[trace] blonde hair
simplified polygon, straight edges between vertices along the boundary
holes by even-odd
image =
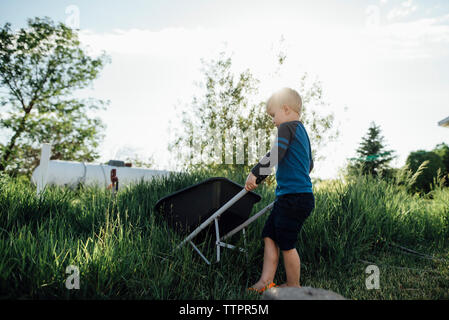
[[[273,108],[277,108],[281,107],[285,105],[292,109],[294,111],[301,115],[302,107],[302,98],[296,90],[289,88],[285,87],[276,92],[272,94],[270,98],[267,100],[266,107],[267,112]]]

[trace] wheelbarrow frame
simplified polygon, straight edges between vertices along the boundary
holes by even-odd
[[[225,240],[229,238],[233,235],[242,230],[244,238],[244,244],[246,247],[246,239],[245,228],[250,224],[257,220],[261,216],[273,207],[274,201],[260,211],[226,234],[220,237],[219,228],[219,217],[228,209],[244,196],[249,191],[243,189],[220,208],[187,236],[175,249],[179,249],[187,243],[190,243],[195,250],[206,263],[210,265],[210,262],[195,245],[192,240],[203,230],[208,227],[211,223],[215,223],[215,230],[216,240],[215,244],[216,248],[216,263],[220,262],[221,251],[221,247],[232,249],[237,248],[236,246],[223,242]],[[238,250],[247,254],[247,250],[239,247]]]

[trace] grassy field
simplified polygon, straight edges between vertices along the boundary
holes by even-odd
[[[260,236],[266,215],[250,226],[247,234],[248,262],[243,254],[224,248],[221,264],[206,265],[188,245],[173,255],[172,249],[183,239],[167,227],[163,219],[153,211],[154,204],[164,196],[213,176],[211,172],[198,172],[193,174],[179,174],[145,183],[141,183],[118,193],[115,197],[108,191],[95,188],[72,189],[51,187],[40,197],[36,197],[34,187],[26,182],[2,177],[0,183],[0,298],[22,299],[123,299],[259,299],[258,295],[248,293],[244,290],[257,280],[262,266],[263,248]],[[437,188],[425,197],[412,196],[401,187],[371,178],[361,177],[347,184],[337,181],[325,182],[315,185],[316,208],[302,229],[297,246],[302,262],[301,284],[335,291],[350,299],[449,299],[449,190]],[[378,265],[380,273],[380,289],[367,290],[365,268],[370,264]],[[263,185],[255,190],[263,199],[253,208],[253,214],[274,200],[274,185]],[[78,266],[80,273],[80,290],[68,290],[65,285],[68,265]],[[245,178],[243,174],[227,174],[227,178],[243,185]],[[281,261],[275,281],[283,284],[285,276]],[[241,236],[235,236],[230,242],[243,245]],[[214,251],[206,250],[207,256],[213,259]]]

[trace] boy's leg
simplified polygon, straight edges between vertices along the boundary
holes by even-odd
[[[283,203],[279,205],[282,209],[277,217],[276,231],[278,242],[282,251],[287,279],[287,282],[283,286],[300,287],[300,260],[299,255],[296,249],[296,245],[299,233],[305,220],[309,217],[314,208],[314,197],[313,193],[299,193],[296,195],[286,195],[279,200]]]
[[[264,241],[264,255],[263,268],[261,276],[257,283],[251,287],[259,290],[263,288],[267,285],[273,282],[279,260],[279,248],[275,242],[270,238],[265,236]]]
[[[296,248],[289,250],[282,250],[284,264],[286,272],[287,282],[280,287],[286,286],[293,287],[300,287],[299,281],[300,279],[300,259]]]

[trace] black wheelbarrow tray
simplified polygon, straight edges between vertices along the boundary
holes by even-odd
[[[260,201],[261,197],[257,193],[249,192],[242,186],[226,178],[218,177],[214,177],[189,187],[182,189],[159,200],[155,206],[155,211],[162,215],[169,225],[179,233],[187,236],[176,248],[182,247],[185,243],[189,242],[206,263],[210,264],[209,260],[205,257],[192,241],[195,237],[199,236],[203,238],[208,235],[215,233],[217,254],[217,262],[220,262],[220,247],[226,247],[232,249],[237,247],[223,242],[223,241],[242,230],[245,237],[245,228],[273,207],[273,202],[256,214],[250,217],[251,212],[254,204]],[[241,252],[246,252],[246,249],[239,248]],[[214,229],[212,223],[216,224]]]

